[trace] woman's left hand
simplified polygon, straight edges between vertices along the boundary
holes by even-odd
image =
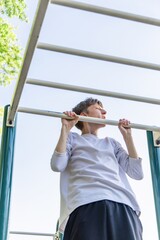
[[[124,138],[128,136],[129,135],[131,135],[131,132],[130,121],[126,119],[120,119],[118,125],[118,127],[120,131]]]

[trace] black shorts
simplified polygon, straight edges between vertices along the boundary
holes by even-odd
[[[135,212],[127,205],[106,200],[102,200],[81,206],[74,210],[71,214],[67,223],[64,234],[64,240],[142,240],[142,225],[139,218]]]

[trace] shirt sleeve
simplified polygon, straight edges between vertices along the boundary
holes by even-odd
[[[68,162],[70,158],[72,149],[71,138],[72,138],[70,133],[67,140],[66,148],[66,152],[62,153],[60,153],[56,151],[54,151],[50,161],[51,169],[56,172],[63,172],[66,168],[68,164]]]
[[[120,143],[115,140],[111,139],[113,140],[114,147],[114,151],[119,164],[124,171],[125,171],[128,176],[132,178],[137,180],[141,180],[144,176],[143,174],[142,163],[142,159],[140,158],[134,158],[130,157],[126,151],[127,150],[124,150]]]

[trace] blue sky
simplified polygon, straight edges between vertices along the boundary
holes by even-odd
[[[57,220],[59,216],[59,174],[51,172],[50,165],[50,159],[58,139],[61,123],[59,119],[19,113],[18,116],[14,166],[10,222],[10,230],[15,231],[54,233]],[[39,41],[59,45],[123,57],[138,60],[160,64],[159,54],[160,30],[156,27],[124,20],[57,6],[49,6],[41,32]],[[111,91],[155,98],[159,98],[159,92],[160,84],[159,80],[160,74],[158,71],[143,69],[105,62],[39,50],[36,50],[29,70],[28,77],[57,82],[89,87]],[[128,118],[131,122],[160,126],[159,106],[86,94],[26,85],[24,89],[19,106],[23,106],[62,112],[70,109],[80,101],[90,96],[97,97],[102,101],[107,111],[107,115],[108,119],[117,120],[123,117]],[[146,135],[145,131],[133,129],[133,134],[138,152],[143,159],[143,165],[145,177],[142,181],[130,181],[135,192],[142,210],[141,218],[144,228],[144,240],[152,239],[158,240],[156,225],[150,169]],[[84,0],[86,2],[106,7],[130,12],[160,19],[159,8],[160,3],[156,0],[148,0],[142,1],[134,0],[130,1]],[[18,27],[17,31],[21,44],[25,47],[28,39],[30,30],[36,7],[38,1],[27,0],[28,9],[27,12],[30,20],[29,24],[13,21]],[[5,105],[11,102],[14,90],[15,83],[6,88],[0,87],[1,105]],[[111,126],[107,126],[100,133],[99,137],[110,136],[118,140],[125,147],[121,135],[116,127]],[[10,235],[10,240],[26,240],[32,238],[19,236]],[[31,239],[40,239],[34,237]]]

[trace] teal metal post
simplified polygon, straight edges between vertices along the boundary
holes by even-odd
[[[160,240],[160,147],[155,147],[154,144],[153,134],[151,131],[147,131],[148,146],[149,150],[150,162],[151,170],[152,180],[154,196],[155,203],[156,215],[157,219],[157,223],[159,238]]]
[[[14,147],[15,137],[16,127],[8,127],[6,126],[7,116],[9,106],[6,106],[4,111],[3,126],[2,136],[0,158],[0,240],[7,240],[8,234],[8,225],[10,206],[11,191],[12,179],[13,160],[14,152]]]
[[[59,225],[59,220],[57,221],[56,230],[57,235],[58,233],[59,240],[63,240],[63,234],[58,231]]]

